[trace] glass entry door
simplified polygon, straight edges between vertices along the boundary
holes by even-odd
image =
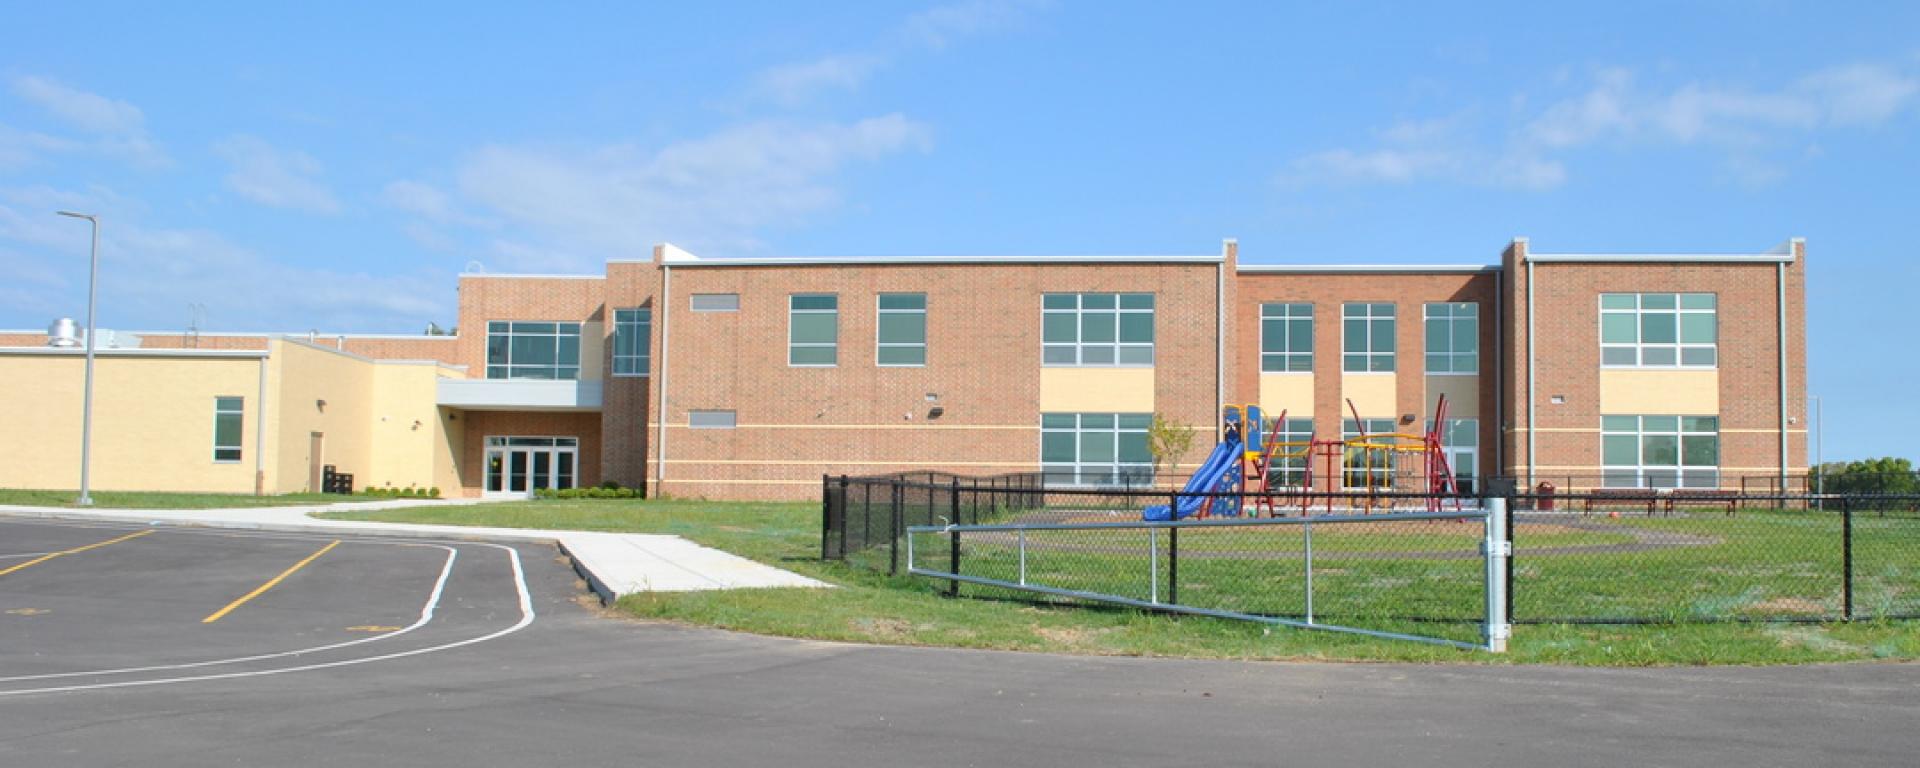
[[[486,445],[484,492],[486,496],[527,496],[537,489],[563,489],[576,487],[578,439],[563,437],[499,437],[489,436]]]

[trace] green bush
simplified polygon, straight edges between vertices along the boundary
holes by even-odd
[[[640,498],[640,492],[636,489],[619,487],[611,488],[602,486],[565,489],[536,489],[533,496],[537,499],[635,499]]]

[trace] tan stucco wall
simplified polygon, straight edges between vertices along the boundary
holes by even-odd
[[[354,474],[357,486],[365,486],[371,457],[368,423],[372,415],[373,366],[365,361],[333,351],[277,339],[270,343],[270,379],[275,389],[268,406],[270,422],[270,490],[281,493],[309,490],[310,433],[323,433],[320,463],[334,465],[337,471]]]
[[[1099,368],[1043,367],[1041,371],[1039,401],[1041,412],[1113,412],[1152,413],[1155,405],[1155,368]]]
[[[1439,375],[1429,374],[1426,378],[1426,395],[1425,406],[1420,416],[1422,424],[1434,414],[1440,395],[1444,394],[1448,400],[1448,419],[1481,419],[1480,394],[1482,390],[1482,384],[1478,375]]]
[[[1312,418],[1314,414],[1314,375],[1309,373],[1262,373],[1259,380],[1260,406],[1269,413],[1270,418],[1278,418],[1281,412],[1286,410],[1288,418]]]
[[[1623,370],[1603,369],[1600,373],[1599,401],[1601,414],[1612,415],[1665,414],[1682,415],[1720,415],[1719,374],[1718,370]]]
[[[370,451],[367,465],[355,474],[358,486],[440,488],[445,492],[457,485],[457,475],[451,467],[456,446],[447,439],[447,423],[436,404],[436,382],[443,377],[459,377],[458,372],[435,365],[400,363],[371,364],[371,418],[367,425],[370,436]]]
[[[102,356],[96,360],[91,485],[95,490],[143,490],[247,493],[253,492],[260,364],[259,359]],[[81,356],[0,355],[0,458],[0,488],[78,489],[84,362]],[[215,397],[244,397],[242,456],[239,462],[215,463],[212,451]]]
[[[1388,373],[1348,373],[1342,375],[1340,385],[1343,399],[1350,400],[1363,418],[1375,419],[1382,418],[1397,418],[1400,414],[1396,407],[1396,375]],[[1343,411],[1340,418],[1351,418],[1351,414]]]

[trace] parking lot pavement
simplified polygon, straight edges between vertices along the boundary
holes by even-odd
[[[551,546],[417,541],[412,549],[349,539],[215,623],[205,617],[338,538],[162,530],[51,559],[0,577],[0,608],[42,606],[46,613],[0,613],[0,765],[541,765],[888,766],[945,765],[1227,765],[1618,766],[1911,765],[1920,744],[1920,665],[1850,665],[1785,668],[1638,669],[1265,663],[1081,657],[805,642],[608,618],[584,605],[576,577]],[[0,569],[145,530],[0,523]],[[407,621],[412,629],[367,633],[357,622]]]

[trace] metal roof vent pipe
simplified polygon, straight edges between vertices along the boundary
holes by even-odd
[[[78,347],[82,343],[79,330],[75,321],[71,318],[62,317],[55,320],[49,327],[47,345],[51,347],[66,348]]]

